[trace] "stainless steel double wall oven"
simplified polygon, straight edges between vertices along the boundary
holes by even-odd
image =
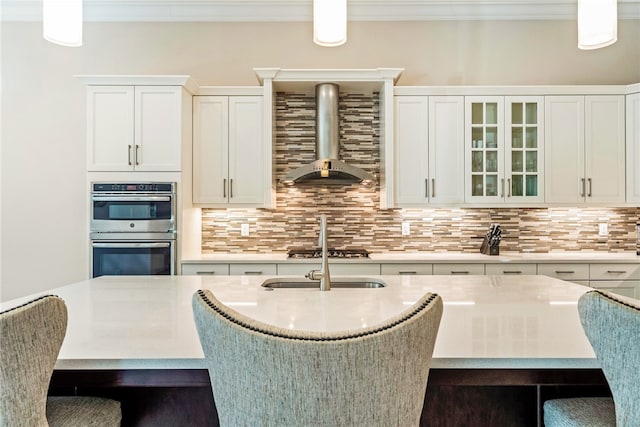
[[[176,183],[110,183],[92,182],[90,228],[92,277],[107,275],[175,275],[176,257]]]

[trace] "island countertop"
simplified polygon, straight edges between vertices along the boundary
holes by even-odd
[[[597,362],[580,324],[576,306],[578,298],[591,288],[544,276],[374,276],[386,282],[387,287],[375,289],[333,289],[325,293],[315,289],[277,289],[269,291],[261,287],[262,281],[276,276],[104,276],[39,293],[59,295],[66,301],[69,314],[67,333],[56,365],[56,369],[204,369],[205,363],[192,316],[191,297],[199,289],[210,289],[223,303],[244,314],[261,321],[286,328],[327,331],[361,328],[374,325],[407,309],[425,292],[435,292],[443,297],[444,310],[433,356],[433,368],[489,368],[500,369],[523,368],[598,368]],[[18,305],[37,295],[32,295],[0,304],[2,310]]]

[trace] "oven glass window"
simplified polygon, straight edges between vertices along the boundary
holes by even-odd
[[[93,277],[97,277],[105,275],[171,275],[172,258],[171,254],[172,250],[171,246],[156,248],[141,248],[119,247],[114,246],[110,247],[93,247]]]
[[[93,201],[94,220],[154,220],[171,219],[171,201]]]

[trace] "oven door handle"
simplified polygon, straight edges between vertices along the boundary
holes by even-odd
[[[158,242],[152,243],[145,242],[127,243],[108,243],[96,242],[92,243],[92,247],[97,248],[161,248],[170,247],[171,243]]]
[[[92,201],[103,201],[110,202],[108,201],[123,202],[127,202],[134,201],[136,202],[141,201],[143,202],[148,201],[171,201],[171,196],[137,196],[133,197],[125,196],[92,196]]]

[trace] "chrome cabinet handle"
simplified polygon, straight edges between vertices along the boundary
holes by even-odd
[[[613,270],[608,270],[607,273],[610,274],[623,274],[627,273],[627,271]]]
[[[128,165],[132,165],[131,155],[131,151],[132,147],[131,145],[128,145]]]
[[[247,275],[261,275],[264,273],[261,271],[245,271],[244,274]]]
[[[233,198],[233,179],[230,179],[230,198]]]
[[[504,183],[505,181],[503,177],[501,180],[501,196],[499,197],[504,197]]]
[[[214,275],[217,273],[214,271],[197,271],[196,274],[199,275]]]
[[[511,178],[507,179],[507,197],[511,197]]]
[[[139,146],[137,143],[135,146],[135,165],[139,165]]]
[[[226,198],[227,197],[226,193],[226,189],[227,183],[226,184],[227,179],[225,177],[223,180],[223,198]]]
[[[556,270],[555,273],[558,274],[575,274],[575,271],[568,271]]]
[[[428,198],[429,196],[429,195],[428,178],[425,178],[425,198]]]
[[[436,197],[435,186],[435,178],[432,178],[432,198],[435,198]]]
[[[585,197],[585,180],[583,177],[581,180],[581,188],[582,188],[581,192],[580,197]]]
[[[587,196],[590,197],[592,197],[592,179],[590,178],[588,178],[588,192]]]
[[[454,275],[465,275],[469,274],[469,271],[451,271],[451,274]]]
[[[415,275],[418,273],[415,271],[399,271],[398,274],[401,275]]]
[[[522,271],[514,271],[516,270],[512,271],[506,270],[502,272],[504,273],[503,274],[507,275],[512,274],[517,275],[522,274]]]

